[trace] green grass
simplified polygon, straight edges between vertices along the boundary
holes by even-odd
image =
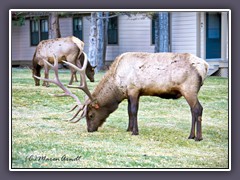
[[[60,89],[53,84],[48,88],[42,86],[38,87],[34,86],[34,82],[30,70],[13,68],[12,71],[12,120],[11,124],[12,136],[12,168],[222,168],[228,168],[229,164],[228,133],[228,81],[226,78],[212,77],[207,78],[199,94],[199,98],[201,103],[204,108],[202,125],[203,127],[203,141],[199,142],[187,139],[190,132],[191,122],[191,114],[187,102],[182,98],[178,100],[166,100],[155,97],[141,97],[140,101],[139,116],[139,127],[140,135],[134,137],[126,130],[128,122],[127,107],[127,102],[125,99],[116,111],[110,115],[98,132],[88,133],[86,129],[86,123],[85,119],[75,124],[69,123],[62,120],[70,118],[72,114],[66,113],[74,104],[74,100],[69,97],[61,98],[50,96],[49,93],[61,93]],[[66,85],[71,77],[68,70],[59,70],[60,77]],[[91,84],[88,80],[89,87],[92,91],[103,75],[103,73],[96,74],[96,82]],[[73,160],[78,156],[81,157],[76,161],[62,161],[61,157],[65,155]],[[83,92],[72,89],[82,100],[85,96]]]

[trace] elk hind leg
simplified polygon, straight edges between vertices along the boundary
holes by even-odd
[[[191,131],[189,137],[189,139],[195,139],[197,141],[201,141],[203,139],[202,136],[202,116],[203,108],[200,103],[197,97],[197,95],[193,95],[191,96],[185,96],[186,99],[191,109],[192,118],[192,122]],[[195,127],[197,127],[197,133],[195,136]]]

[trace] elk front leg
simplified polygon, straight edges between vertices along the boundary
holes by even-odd
[[[129,95],[128,100],[128,106],[129,122],[128,129],[126,130],[131,131],[132,131],[132,135],[137,135],[139,134],[138,127],[137,116],[139,104],[139,94],[134,94],[136,95]]]
[[[44,64],[44,71],[45,79],[49,79],[49,71],[50,67],[45,63]],[[44,80],[42,86],[50,87],[49,86],[49,82],[45,81]]]
[[[75,78],[75,82],[78,82],[76,74],[76,70],[75,70],[72,68],[70,68],[71,72],[71,78],[69,84],[69,85],[73,85],[72,84]]]
[[[127,131],[131,131],[132,133],[133,129],[133,122],[131,110],[131,102],[129,98],[128,100],[128,108],[129,122],[128,126]]]

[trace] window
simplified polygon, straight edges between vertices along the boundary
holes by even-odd
[[[152,34],[151,39],[153,46],[155,43],[155,19],[152,19]]]
[[[38,44],[40,41],[48,39],[48,20],[44,19],[40,19],[42,20],[31,20],[30,23],[31,40],[31,45],[34,46],[38,45]]]
[[[208,59],[221,58],[221,20],[221,13],[217,13],[215,12],[213,13],[207,13],[206,16],[206,58]]]
[[[116,17],[112,18],[109,19],[108,28],[108,44],[118,44],[118,18]]]
[[[77,18],[73,18],[73,35],[77,37],[82,40],[83,40],[83,27],[82,18],[80,17],[75,17]]]

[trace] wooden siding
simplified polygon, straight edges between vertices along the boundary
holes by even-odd
[[[107,48],[107,54],[106,61],[110,61],[115,59],[115,57],[122,53],[132,51],[139,51],[154,52],[154,47],[151,43],[151,20],[147,18],[144,18],[144,19],[140,16],[136,16],[132,18],[131,18],[127,16],[120,16],[118,19],[118,25],[119,23],[118,30],[118,37],[119,41],[118,45],[108,45]]]
[[[89,49],[89,42],[90,26],[90,17],[83,17],[83,40],[82,40],[84,43],[84,49],[85,53],[89,54],[88,53]]]
[[[60,29],[61,37],[65,37],[70,36],[73,34],[73,19],[71,18],[60,18],[59,21]]]
[[[125,52],[134,51],[139,51],[154,52],[154,45],[151,44],[151,19],[145,18],[144,19],[140,16],[130,18],[127,16],[119,16],[118,19],[118,40],[119,40],[117,45],[107,45],[107,52],[106,61],[111,61],[115,59],[118,55]],[[189,52],[195,54],[197,53],[197,12],[171,12],[171,22],[170,26],[171,32],[171,50],[174,52]],[[20,61],[23,60],[31,60],[36,46],[30,46],[30,32],[29,21],[27,20],[24,26],[17,27],[12,25],[12,60]],[[73,34],[72,25],[73,21],[72,18],[60,18],[60,29],[62,37],[65,37]],[[88,54],[89,40],[89,34],[90,24],[89,17],[83,17],[83,40],[85,44],[84,50]]]
[[[205,54],[206,44],[206,34],[205,36],[206,31],[205,28],[206,30],[206,25],[205,12],[201,12],[200,15],[200,25],[201,23],[200,28],[200,53],[199,57],[203,58],[204,60],[206,57],[206,52]]]
[[[26,21],[24,26],[12,26],[12,43],[11,41],[12,49],[11,53],[12,59],[13,60],[24,61],[28,60],[32,60],[33,55],[35,50],[35,46],[31,46],[30,43],[30,25],[29,21]]]
[[[192,53],[196,55],[197,55],[197,21],[197,12],[172,12],[171,15],[171,28],[170,26],[171,32],[171,51],[174,52],[185,52]]]

